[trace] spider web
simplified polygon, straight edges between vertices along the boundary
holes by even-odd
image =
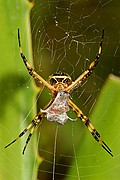
[[[99,45],[103,27],[105,30],[105,34],[103,48],[103,53],[101,58],[99,64],[89,79],[87,80],[71,94],[71,97],[77,105],[81,107],[82,110],[88,117],[91,112],[96,102],[98,95],[105,80],[110,73],[120,76],[120,61],[116,60],[120,57],[119,52],[119,46],[120,36],[119,38],[120,29],[118,23],[119,18],[115,9],[117,5],[117,1],[107,0],[99,1],[95,1],[88,0],[84,1],[76,0],[61,0],[63,1],[55,0],[47,0],[43,1],[35,1],[35,5],[31,12],[31,25],[33,48],[33,55],[35,70],[46,79],[52,74],[58,71],[62,71],[68,73],[72,78],[74,80],[82,73],[86,70],[98,52]],[[67,177],[67,172],[69,168],[76,169],[76,176],[68,175],[69,179],[85,179],[94,178],[94,174],[90,174],[90,176],[83,176],[81,173],[80,168],[84,168],[83,166],[79,167],[77,163],[77,147],[80,145],[84,138],[84,130],[79,121],[75,122],[68,122],[63,126],[43,120],[39,132],[39,154],[44,157],[44,161],[40,166],[38,172],[38,179],[63,179]],[[50,100],[51,96],[47,90],[40,92],[38,103],[38,110],[46,104]],[[71,111],[69,116],[76,117]],[[96,156],[89,151],[89,156]],[[71,164],[74,158],[75,163],[73,167]],[[83,157],[87,158],[88,154],[84,154]],[[88,169],[92,168],[91,164]]]
[[[81,108],[85,115],[89,117],[97,101],[97,98],[106,79],[110,73],[120,76],[120,25],[119,6],[117,0],[49,0],[35,0],[35,5],[31,11],[31,29],[32,35],[33,57],[35,70],[45,79],[47,80],[50,75],[58,71],[62,71],[68,73],[72,78],[74,80],[87,69],[89,65],[94,59],[98,52],[99,44],[101,37],[103,27],[105,30],[105,34],[103,46],[103,52],[98,65],[91,76],[78,87],[70,96],[77,106]],[[88,143],[95,141],[88,132],[80,120],[72,123],[69,119],[64,125],[60,125],[54,122],[49,122],[44,118],[39,128],[35,133],[38,133],[37,143],[40,156],[44,159],[40,165],[38,171],[38,175],[37,179],[46,180],[46,179],[55,180],[69,179],[74,180],[84,180],[97,179],[96,176],[100,179],[100,175],[104,175],[104,180],[111,170],[111,166],[106,168],[106,171],[102,171],[98,174],[96,174],[97,170],[103,166],[101,165],[107,166],[108,164],[113,164],[113,169],[117,169],[120,164],[115,164],[109,155],[107,161],[101,159],[102,162],[99,162],[98,157],[102,150],[100,146],[97,147],[97,142],[94,143],[94,152],[89,148]],[[25,118],[20,116],[22,120],[21,125],[27,120],[37,103],[38,111],[44,107],[49,101],[51,98],[50,92],[43,88],[38,95],[35,102],[33,104],[29,104],[29,99],[24,106],[30,107],[29,112],[24,112],[27,114]],[[20,84],[18,84],[18,77],[15,78],[15,85],[14,89],[9,89],[11,81],[8,82],[8,78],[6,74],[6,84],[4,84],[6,91],[1,93],[1,97],[7,97],[11,102],[12,96],[19,88]],[[29,83],[32,78],[27,79],[27,71],[23,78],[21,67],[18,71],[21,76],[22,76],[21,81],[22,86],[29,90]],[[15,137],[12,131],[18,133],[18,129],[16,130],[13,125],[13,129],[9,130],[7,126],[3,126],[0,124],[1,128],[10,135],[10,139]],[[99,130],[101,127],[100,119],[95,120],[93,116],[91,120],[95,126]],[[25,165],[22,166],[26,173],[33,172],[33,176],[31,179],[35,176],[31,164],[31,169]],[[109,129],[102,129],[102,134],[104,137],[109,136]],[[87,148],[78,156],[78,147],[83,147],[83,146]],[[71,110],[68,115],[68,116],[74,119],[78,118]],[[17,50],[17,54],[15,49],[13,61],[15,61],[18,56],[18,48]],[[10,161],[9,156],[5,155],[2,148],[1,154]],[[15,167],[14,160],[9,163],[19,171],[19,167]],[[19,158],[11,148],[11,151],[15,157],[19,162]],[[14,35],[15,47],[17,43],[16,31]],[[32,149],[33,144],[30,142],[27,148]],[[21,92],[20,96],[21,104],[24,100]],[[72,169],[75,173],[70,174],[68,169]],[[15,104],[16,108],[20,109],[17,101]],[[13,179],[17,179],[14,174],[10,174]],[[1,121],[8,118],[5,114]],[[119,134],[116,133],[115,139],[119,138]],[[37,153],[37,149],[34,162],[36,163]],[[16,69],[12,69],[13,73],[16,74]],[[24,45],[23,41],[24,37],[21,37],[23,47]],[[116,154],[116,160],[119,155],[120,154]],[[2,104],[1,109],[6,105]],[[116,140],[113,139],[110,145]],[[18,146],[18,149],[21,154],[21,150]],[[22,139],[26,140],[25,135]],[[12,4],[9,0],[9,6]],[[15,120],[20,119],[17,116]],[[78,162],[80,158],[81,162],[79,164]],[[13,80],[13,76],[9,77]],[[14,106],[13,110],[10,114],[14,112]],[[5,140],[1,139],[2,143]],[[0,163],[5,168],[4,164]],[[103,116],[107,110],[106,108]],[[27,153],[23,156],[27,156]]]

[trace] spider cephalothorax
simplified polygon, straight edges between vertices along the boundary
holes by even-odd
[[[60,71],[54,74],[49,77],[49,81],[50,85],[54,87],[55,90],[56,88],[56,91],[63,90],[68,87],[68,86],[72,84],[72,80],[70,76],[66,73]]]
[[[32,121],[26,128],[23,132],[21,132],[19,136],[5,147],[6,148],[16,141],[22,136],[30,129],[31,129],[31,131],[26,141],[26,143],[23,150],[23,154],[32,135],[36,128],[37,127],[39,126],[41,121],[43,117],[46,117],[49,121],[53,121],[61,124],[65,124],[67,120],[67,119],[74,120],[67,116],[67,112],[68,112],[70,107],[74,112],[75,112],[77,116],[83,123],[86,126],[93,137],[111,156],[113,156],[110,149],[102,139],[100,134],[98,132],[94,127],[87,116],[85,116],[83,112],[76,105],[70,98],[70,95],[71,91],[75,89],[82,82],[91,75],[93,71],[98,63],[98,61],[102,52],[102,45],[104,34],[104,29],[102,32],[102,37],[101,39],[99,48],[98,53],[95,58],[91,63],[86,71],[85,71],[74,81],[72,81],[71,77],[67,74],[60,71],[56,73],[49,77],[49,82],[48,82],[41,77],[29,64],[26,58],[22,52],[22,49],[20,41],[20,37],[19,28],[18,30],[18,39],[20,51],[20,54],[27,69],[30,75],[36,80],[40,83],[41,83],[49,89],[53,95],[51,101],[42,109],[40,111],[34,118]]]

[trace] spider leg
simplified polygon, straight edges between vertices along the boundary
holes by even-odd
[[[26,141],[26,144],[25,145],[22,153],[24,154],[24,153],[29,142],[33,133],[34,133],[35,129],[35,128],[34,126],[31,130],[31,131]]]
[[[18,40],[20,52],[20,54],[27,69],[29,73],[33,78],[39,82],[44,84],[46,87],[52,91],[54,91],[54,88],[46,81],[38,74],[36,73],[32,67],[31,67],[26,58],[22,51],[22,49],[20,39],[20,33],[18,28]]]
[[[95,68],[99,61],[98,61],[102,52],[102,44],[104,36],[104,30],[103,28],[102,35],[99,48],[98,53],[95,58],[91,63],[86,71],[81,74],[72,84],[65,89],[66,92],[69,92],[83,81],[89,76],[90,76]]]
[[[19,135],[19,136],[10,143],[4,147],[6,148],[15,142],[21,137],[32,127],[31,131],[28,137],[25,145],[23,151],[23,155],[24,153],[28,143],[29,142],[34,131],[36,127],[37,125],[38,127],[38,125],[43,117],[44,117],[44,113],[40,112],[32,121],[27,127],[27,128],[24,129]]]
[[[17,141],[20,137],[21,137],[33,126],[32,122],[27,126],[28,127],[24,129],[19,135],[19,136],[10,143],[4,147],[6,148]]]
[[[98,132],[94,127],[90,121],[83,113],[69,98],[69,105],[72,109],[77,115],[81,120],[87,127],[90,132],[94,138],[112,157],[113,155],[113,153],[112,155],[111,150],[102,139],[100,134]]]

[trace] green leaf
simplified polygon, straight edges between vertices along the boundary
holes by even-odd
[[[35,144],[36,137],[35,133],[27,148],[24,156],[23,157],[22,152],[28,133],[17,141],[6,149],[4,147],[19,135],[21,131],[23,131],[30,122],[34,118],[36,109],[35,106],[36,91],[34,87],[35,87],[23,63],[19,53],[17,34],[18,28],[20,29],[22,46],[23,51],[31,65],[32,55],[30,31],[30,21],[29,23],[30,10],[33,4],[27,1],[23,0],[5,1],[1,0],[0,3],[0,155],[0,179],[19,179],[17,180],[26,179],[24,180],[36,179],[37,172],[38,162],[36,162],[37,152],[37,148]]]
[[[73,163],[70,170],[69,171],[68,175],[67,180],[78,179],[83,180],[81,179],[88,180],[106,180],[106,178],[110,180],[117,179],[119,179],[120,175],[119,170],[120,158],[119,153],[120,137],[119,139],[120,133],[119,134],[120,120],[120,78],[118,78],[112,75],[110,75],[101,91],[101,93],[99,97],[93,112],[90,118],[95,127],[101,135],[103,139],[110,148],[112,150],[113,156],[114,157],[111,156],[95,141],[86,128],[84,135],[84,139],[82,140],[78,149],[74,149],[76,153],[75,156],[76,157],[73,161]]]

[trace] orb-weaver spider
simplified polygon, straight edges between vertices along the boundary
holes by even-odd
[[[102,35],[102,36],[97,56],[95,58],[89,66],[87,70],[85,71],[73,82],[71,78],[68,74],[62,72],[58,72],[49,77],[49,83],[45,80],[37,73],[34,70],[29,64],[27,60],[22,51],[22,49],[20,39],[20,33],[18,28],[18,40],[19,44],[20,54],[27,69],[30,75],[36,80],[40,83],[41,83],[45,86],[51,91],[53,96],[50,102],[39,112],[28,126],[22,131],[18,137],[5,147],[6,148],[16,141],[22,136],[31,128],[31,131],[26,141],[26,143],[23,150],[23,155],[30,139],[33,133],[36,128],[40,123],[42,119],[42,118],[46,116],[48,120],[53,121],[55,121],[61,124],[64,124],[67,120],[68,119],[72,120],[72,119],[68,117],[66,112],[69,111],[69,107],[75,112],[80,120],[85,124],[92,135],[97,142],[112,156],[113,156],[110,149],[102,139],[101,136],[91,123],[88,117],[86,117],[82,111],[77,107],[69,97],[70,94],[72,90],[73,90],[79,85],[89,76],[90,76],[98,63],[98,61],[102,52],[102,44],[104,36],[104,30],[103,28]]]

